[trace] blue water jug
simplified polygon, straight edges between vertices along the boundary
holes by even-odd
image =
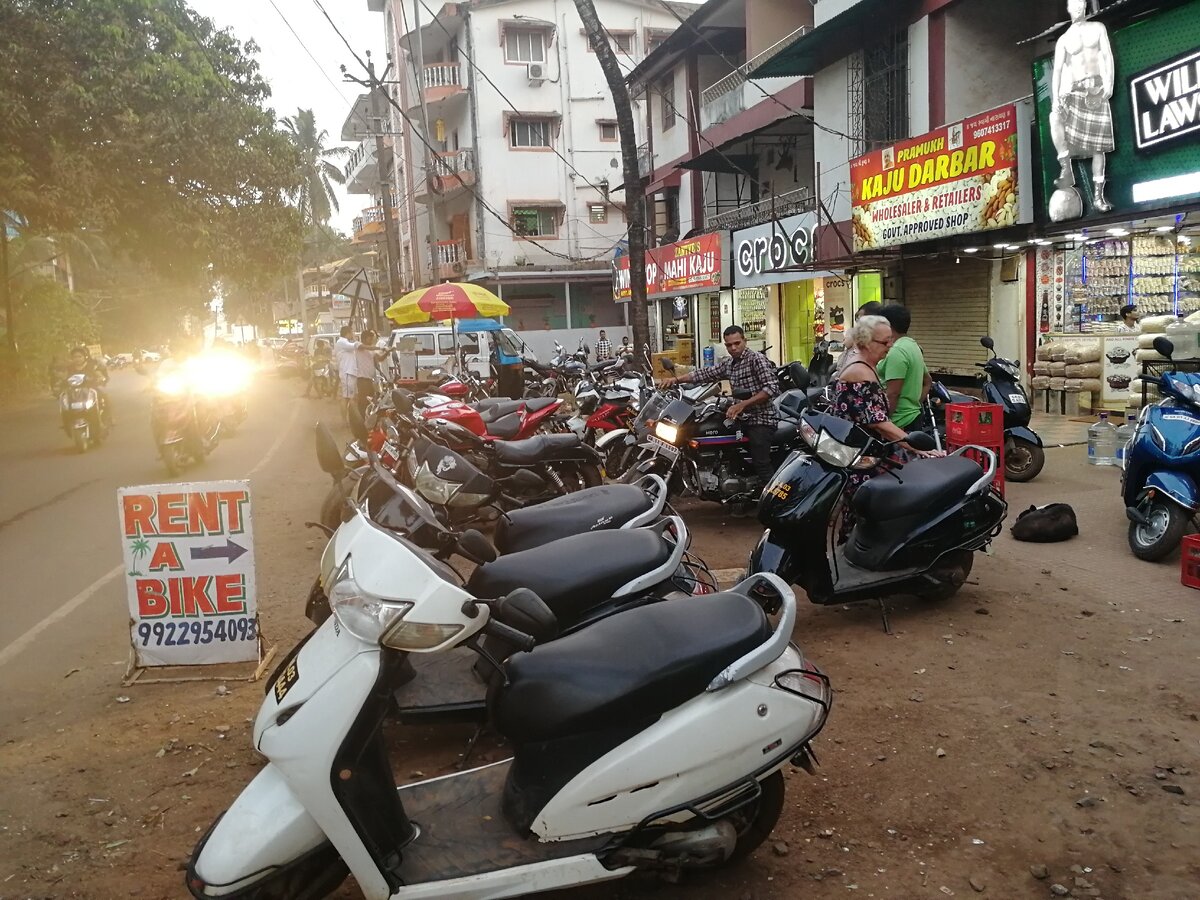
[[[702,349],[702,353],[704,366],[708,367],[715,365],[715,351],[713,347],[709,346]]]

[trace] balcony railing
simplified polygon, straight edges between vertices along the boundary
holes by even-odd
[[[811,26],[802,26],[755,56],[701,92],[701,127],[705,128],[727,121],[738,113],[763,101],[776,85],[781,89],[796,80],[791,78],[756,79],[754,84],[747,87],[749,74],[792,44],[796,39],[811,30]]]
[[[471,172],[475,171],[473,149],[465,148],[460,150],[436,154],[434,161],[435,172],[440,176],[447,176],[456,175],[466,172]]]
[[[435,259],[439,277],[444,277],[462,271],[466,261],[465,240],[454,240],[438,241],[433,247],[433,252],[426,257],[432,264]]]
[[[705,223],[708,230],[738,229],[805,212],[809,212],[815,209],[815,201],[809,188],[799,188],[735,209],[706,216]]]
[[[382,206],[374,206],[363,209],[361,215],[353,219],[353,232],[356,240],[368,234],[383,234],[384,215]],[[394,204],[391,209],[393,219],[399,219],[399,210]]]
[[[424,89],[462,87],[460,68],[459,63],[437,63],[435,64],[427,64],[424,68],[422,78],[422,85]]]

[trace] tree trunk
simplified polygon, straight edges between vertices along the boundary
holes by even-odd
[[[638,359],[641,363],[641,347],[649,342],[648,311],[646,299],[646,277],[645,266],[646,236],[643,186],[638,164],[636,134],[630,96],[615,54],[597,14],[593,0],[575,0],[575,4],[591,45],[595,52],[612,95],[621,145],[630,267],[631,311],[630,320],[633,332],[633,344],[638,348]]]
[[[3,302],[6,318],[7,342],[10,350],[14,357],[17,351],[14,306],[12,297],[9,273],[7,222],[4,217],[4,212],[0,209],[0,291],[3,295]]]

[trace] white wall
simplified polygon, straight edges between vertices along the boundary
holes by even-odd
[[[861,0],[821,0],[815,3],[813,16],[815,25],[817,27],[858,4]]]
[[[1019,276],[1017,281],[1007,283],[1000,280],[1001,262],[992,263],[992,278],[989,332],[995,343],[996,351],[999,356],[1021,362],[1024,369],[1026,351],[1025,343],[1026,325],[1026,260],[1022,254],[1018,271]]]
[[[909,135],[914,137],[926,133],[941,123],[930,123],[929,118],[929,17],[925,17],[908,27],[908,84],[909,88],[908,99]]]
[[[814,160],[821,168],[819,192],[835,222],[847,221],[851,218],[849,161],[850,153],[849,143],[845,138],[818,128],[814,135]],[[846,59],[841,59],[817,73],[813,79],[814,109],[817,120],[831,129],[845,134],[850,132],[847,92],[847,73]],[[817,7],[818,11],[831,0],[824,0]]]

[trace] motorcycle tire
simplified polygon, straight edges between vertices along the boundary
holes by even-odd
[[[72,432],[73,443],[76,451],[81,454],[87,453],[89,443],[87,433],[77,429]]]
[[[781,771],[776,771],[760,783],[761,793],[757,799],[731,814],[730,819],[737,832],[737,838],[733,853],[721,864],[725,866],[735,865],[747,858],[768,838],[778,822],[783,809],[785,797],[785,782]]]
[[[338,484],[333,484],[327,493],[321,507],[318,520],[322,525],[332,530],[337,530],[346,518],[347,509],[344,500],[343,488]]]
[[[1176,504],[1168,500],[1156,498],[1149,501],[1148,505],[1140,507],[1150,524],[1144,525],[1131,521],[1128,530],[1128,543],[1133,554],[1141,560],[1154,562],[1164,559],[1178,549],[1190,520],[1186,512]]]
[[[943,575],[950,575],[949,580],[919,593],[921,599],[937,602],[947,600],[957,593],[970,575],[973,565],[974,555],[972,551],[963,550],[949,555],[943,559],[936,572]]]
[[[1036,478],[1044,466],[1045,460],[1044,449],[1029,441],[1019,438],[1012,439],[1013,450],[1010,454],[1007,447],[1004,462],[1005,472],[1005,480],[1009,482],[1028,482]]]

